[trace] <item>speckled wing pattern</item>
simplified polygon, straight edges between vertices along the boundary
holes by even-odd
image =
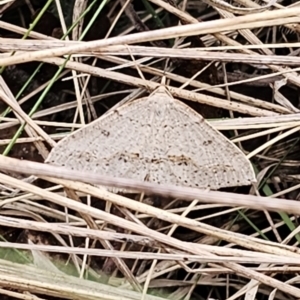
[[[200,115],[182,102],[173,98],[164,87],[160,87],[147,98],[136,100],[117,109],[112,111],[63,139],[52,150],[46,162],[50,164],[57,165],[80,171],[87,171],[103,175],[155,182],[159,184],[170,184],[181,186],[216,189],[227,187],[249,185],[255,181],[255,175],[251,164],[240,149],[214,128]]]

